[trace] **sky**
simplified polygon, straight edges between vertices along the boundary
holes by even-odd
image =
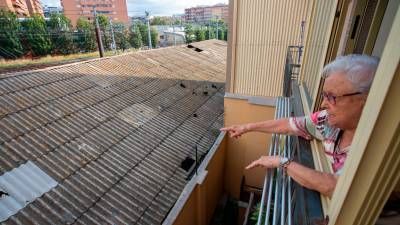
[[[219,3],[224,3],[228,4],[228,0],[127,0],[128,14],[129,16],[140,15],[144,14],[145,9],[146,10],[150,11],[151,15],[158,16],[170,16],[174,14],[183,14],[185,8],[193,7],[200,5],[213,5]],[[60,6],[60,0],[41,0],[42,5],[55,6]]]

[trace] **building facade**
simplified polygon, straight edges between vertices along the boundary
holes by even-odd
[[[102,1],[94,0],[61,0],[61,3],[64,10],[64,14],[70,19],[74,27],[79,17],[84,17],[89,20],[93,20],[94,16],[94,8],[96,8],[97,14],[101,14],[105,15],[115,21],[123,22],[125,24],[129,24],[129,20],[127,10],[127,5],[125,0],[100,0]]]
[[[43,15],[43,10],[39,0],[0,0],[0,9],[4,9],[16,13],[18,17],[24,17],[31,16],[36,13]]]
[[[57,7],[47,6],[45,4],[43,11],[45,19],[46,18],[50,18],[52,14],[59,14],[63,13],[63,11],[61,7]]]
[[[213,6],[199,6],[185,9],[185,14],[184,18],[186,22],[191,23],[197,23],[204,24],[208,23],[211,19],[221,19],[227,23],[228,21],[228,5],[224,4],[217,4]]]

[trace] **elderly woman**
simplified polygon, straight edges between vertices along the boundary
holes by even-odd
[[[288,175],[298,182],[302,186],[319,192],[327,196],[331,196],[335,188],[338,176],[342,173],[344,163],[349,152],[349,149],[357,127],[378,63],[377,59],[373,57],[362,55],[348,55],[335,60],[325,67],[323,71],[325,78],[322,95],[323,97],[322,110],[304,117],[296,117],[245,124],[220,129],[229,133],[230,137],[237,138],[248,132],[255,131],[269,133],[277,133],[301,136],[307,139],[316,138],[322,141],[325,153],[331,163],[334,174],[320,172],[309,168],[285,158],[280,158],[277,156],[263,156],[246,167],[248,169],[256,167],[275,168],[281,166],[285,168]]]

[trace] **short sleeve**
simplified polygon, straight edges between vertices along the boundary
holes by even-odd
[[[295,133],[299,136],[301,136],[306,139],[309,139],[316,138],[320,140],[323,140],[323,136],[321,132],[321,128],[323,131],[323,126],[326,120],[326,112],[325,110],[323,111],[319,111],[307,116],[301,117],[293,117],[289,118],[289,122],[290,126]]]

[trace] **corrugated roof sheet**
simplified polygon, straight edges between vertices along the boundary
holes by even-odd
[[[38,198],[7,220],[5,224],[160,224],[185,186],[188,173],[180,167],[181,161],[189,156],[194,158],[196,145],[200,155],[206,153],[217,137],[223,122],[223,97],[225,82],[226,42],[213,40],[192,44],[203,51],[199,52],[185,46],[158,49],[35,71],[18,73],[0,79],[0,175],[31,161],[59,184]]]
[[[0,197],[0,222],[4,221],[16,213],[30,203],[57,185],[57,182],[46,174],[32,162],[28,161],[28,162],[0,176],[0,191],[3,193]]]

